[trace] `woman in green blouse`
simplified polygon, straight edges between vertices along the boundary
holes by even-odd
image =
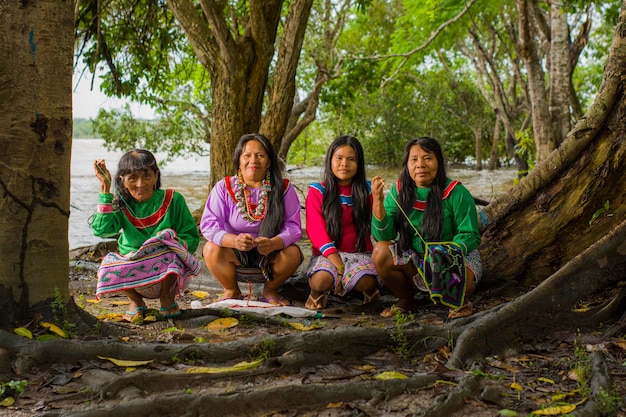
[[[446,175],[443,153],[439,144],[434,138],[420,137],[409,142],[405,148],[402,173],[385,198],[384,193],[384,180],[379,176],[372,178],[373,208],[372,235],[378,242],[373,250],[372,259],[383,282],[399,300],[395,305],[384,310],[381,314],[386,317],[393,316],[396,311],[415,312],[418,307],[415,298],[416,288],[425,288],[417,268],[424,270],[425,242],[455,242],[459,255],[462,251],[461,265],[465,265],[464,278],[458,275],[457,280],[466,280],[454,290],[462,289],[463,294],[454,294],[462,307],[453,309],[450,313],[451,319],[472,314],[471,304],[464,299],[473,293],[476,282],[480,280],[482,269],[478,247],[481,241],[475,204],[470,193],[460,182],[449,179]]]
[[[118,171],[114,180],[116,194],[111,194],[111,176],[103,160],[95,160],[94,167],[96,176],[100,182],[99,204],[91,225],[96,236],[113,237],[118,235],[118,252],[110,253],[104,257],[99,269],[96,296],[122,294],[129,298],[130,305],[123,318],[135,324],[142,322],[146,309],[145,298],[160,300],[160,313],[163,318],[175,318],[183,312],[175,301],[176,295],[181,295],[188,286],[191,278],[199,273],[200,267],[193,255],[199,243],[199,231],[182,195],[170,189],[161,190],[161,175],[154,155],[147,150],[135,149],[124,154],[119,161]]]

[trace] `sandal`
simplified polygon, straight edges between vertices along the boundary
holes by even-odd
[[[363,302],[364,306],[366,304],[380,301],[381,298],[380,293],[378,289],[375,289],[373,293],[371,295],[367,294],[369,293],[363,292],[364,299]]]
[[[166,308],[162,307],[159,308],[159,311],[163,319],[168,319],[177,317],[181,315],[182,315],[182,311],[179,307],[176,301],[173,304]],[[179,308],[178,309],[178,310],[172,313],[166,313],[166,312]]]
[[[137,306],[134,310],[125,312],[123,318],[124,321],[139,325],[143,323],[144,315],[148,308],[144,305],[142,306]]]
[[[317,298],[314,298],[311,293],[310,293],[307,300],[305,304],[305,308],[311,310],[316,310],[325,308],[327,304],[328,298],[328,293],[324,293],[320,294]]]
[[[459,308],[454,310],[450,310],[448,317],[449,319],[453,319],[465,317],[469,316],[473,314],[473,306],[471,302],[468,302]]]

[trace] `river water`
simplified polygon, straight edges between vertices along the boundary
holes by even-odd
[[[72,147],[71,170],[71,186],[69,230],[69,241],[70,249],[93,245],[101,241],[91,231],[88,221],[96,208],[100,182],[96,179],[93,169],[94,159],[105,159],[109,169],[114,176],[117,164],[123,152],[106,150],[102,139],[74,139]],[[209,168],[209,156],[180,158],[166,164],[160,163],[166,156],[162,153],[155,153],[162,173],[162,187],[174,189],[182,193],[192,212],[203,205],[208,192]],[[501,169],[494,171],[476,171],[470,168],[447,167],[448,176],[461,181],[475,197],[491,200],[510,189],[516,176],[516,171],[511,168]],[[303,203],[308,183],[320,181],[323,168],[319,166],[303,168],[288,166],[288,177],[296,187]],[[367,167],[368,179],[379,174],[391,182],[401,170],[374,167]]]

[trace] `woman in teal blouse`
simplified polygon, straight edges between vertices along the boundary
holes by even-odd
[[[136,149],[123,155],[119,162],[118,171],[114,179],[116,194],[111,194],[111,176],[103,160],[96,160],[93,168],[100,183],[99,205],[91,223],[94,235],[104,237],[113,237],[119,234],[118,243],[118,252],[106,254],[99,268],[96,296],[122,294],[129,298],[130,305],[124,316],[125,320],[140,323],[147,308],[143,298],[159,298],[162,318],[178,317],[182,312],[175,300],[176,294],[181,295],[188,286],[192,276],[197,275],[201,268],[193,255],[199,243],[199,231],[182,195],[170,189],[161,189],[160,171],[153,154],[146,150]]]
[[[398,299],[397,304],[386,309],[380,314],[387,317],[393,316],[395,311],[414,312],[418,309],[414,296],[416,289],[423,287],[418,269],[423,267],[425,247],[425,242],[455,242],[460,249],[465,267],[465,281],[462,286],[464,294],[460,294],[459,301],[472,294],[482,274],[482,268],[478,248],[481,239],[475,205],[471,193],[459,182],[446,177],[443,153],[439,144],[434,138],[420,137],[409,142],[405,148],[402,173],[385,198],[383,190],[385,181],[379,176],[372,178],[373,207],[372,236],[378,241],[372,254],[372,259],[383,282]],[[472,314],[471,303],[467,302],[460,308],[450,312],[451,319]]]

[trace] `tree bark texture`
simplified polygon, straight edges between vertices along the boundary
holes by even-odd
[[[69,299],[68,278],[68,231],[72,121],[72,84],[74,33],[73,18],[73,2],[67,0],[15,2],[3,0],[0,5],[0,69],[0,239],[2,246],[0,253],[0,285],[2,289],[2,304],[17,304],[16,309],[5,309],[1,319],[9,322],[14,314],[24,314],[31,306],[54,297],[56,287],[65,299]]]
[[[626,49],[624,22],[624,9],[616,29],[601,88],[591,108],[568,135],[563,144],[507,194],[496,200],[482,211],[483,240],[481,250],[486,281],[515,278],[530,285],[539,283],[617,227],[626,216],[626,127],[626,106],[624,82],[626,75],[624,60]],[[604,210],[608,201],[609,209]]]

